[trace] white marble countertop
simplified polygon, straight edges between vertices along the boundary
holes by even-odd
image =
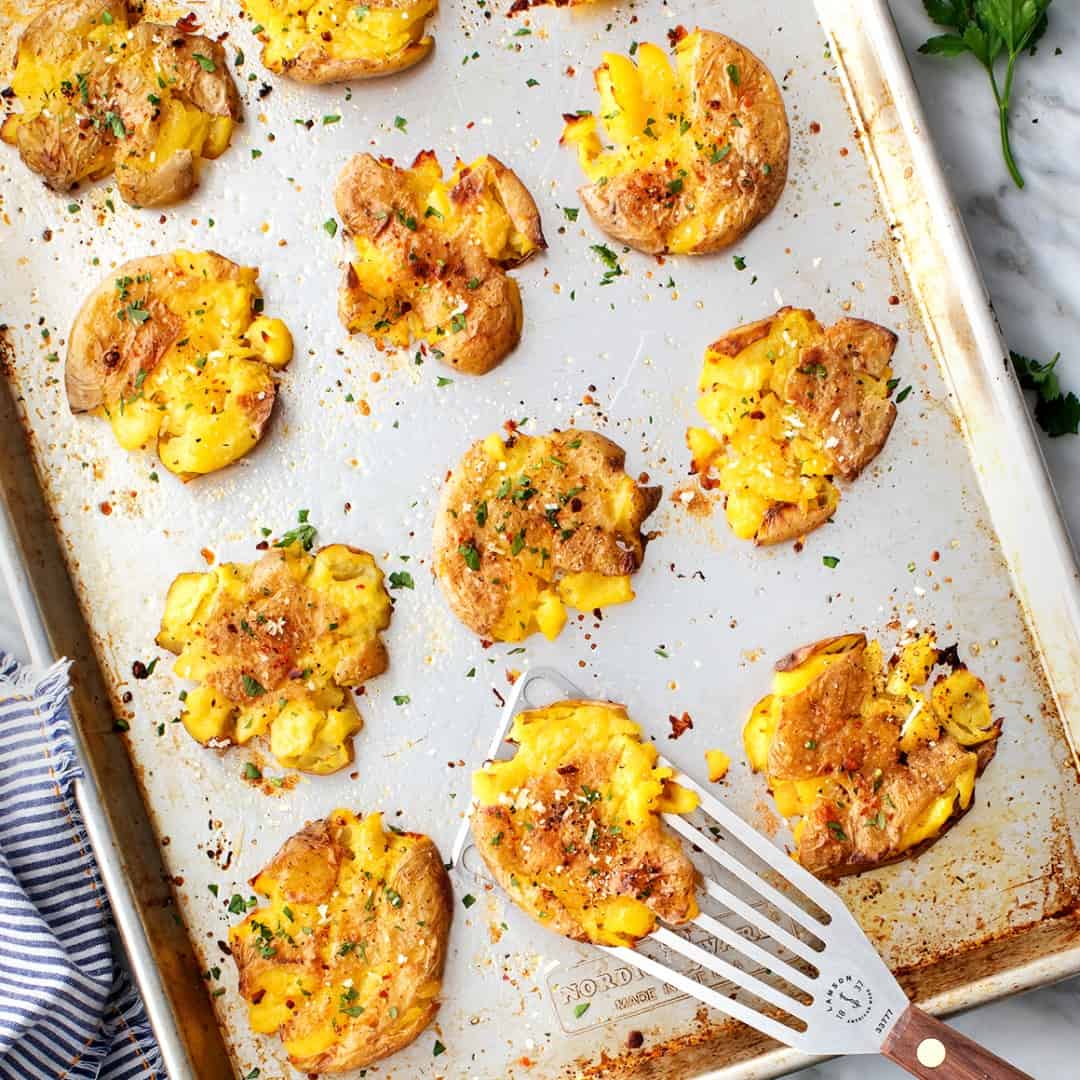
[[[930,125],[1009,343],[1015,350],[1044,361],[1061,350],[1059,369],[1063,385],[1080,393],[1080,168],[1075,153],[1080,144],[1080,12],[1063,3],[1052,6],[1050,29],[1036,56],[1023,58],[1013,94],[1013,146],[1028,187],[1022,192],[1013,187],[1000,158],[994,107],[984,73],[973,60],[945,60],[917,55],[916,48],[933,30],[918,0],[893,0],[892,6],[928,115]],[[1076,1019],[1080,1012],[1080,978],[984,1008],[954,1019],[957,1027],[1041,1080],[1076,1075]],[[1075,542],[1080,543],[1080,436],[1041,440]],[[858,1058],[832,1062],[800,1073],[805,1080],[881,1080],[901,1073],[888,1063]],[[25,648],[0,582],[0,648],[22,657]]]

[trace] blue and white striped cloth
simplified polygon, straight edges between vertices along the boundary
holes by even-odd
[[[145,1011],[125,969],[114,958],[115,927],[74,797],[73,785],[82,772],[72,738],[68,706],[68,663],[60,662],[43,675],[24,668],[0,651],[0,1080],[167,1080]]]

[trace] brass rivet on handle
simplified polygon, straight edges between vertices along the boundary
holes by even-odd
[[[946,1059],[946,1050],[942,1042],[935,1038],[926,1038],[920,1042],[916,1050],[916,1056],[919,1063],[927,1068],[938,1068]]]

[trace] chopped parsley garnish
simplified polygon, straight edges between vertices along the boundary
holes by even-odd
[[[910,394],[912,390],[912,386],[908,385],[900,391],[896,398],[896,403],[902,403]]]
[[[579,208],[575,207],[563,207],[563,211],[564,215],[568,221],[575,222],[578,220]]]
[[[414,589],[414,581],[411,574],[406,571],[392,571],[389,576],[390,589],[398,589],[403,588]]]
[[[338,224],[335,218],[329,218],[322,226],[325,232],[331,237],[335,237],[338,231]]]
[[[284,534],[281,539],[275,542],[274,546],[278,548],[284,548],[296,543],[300,543],[304,551],[311,551],[317,531],[316,527],[310,524],[308,520],[309,511],[301,508],[298,512],[298,525]]]
[[[733,257],[733,262],[736,270],[743,271],[746,267],[746,262],[744,257],[737,255]]]
[[[472,543],[466,544],[459,544],[459,552],[464,560],[469,569],[475,572],[480,570],[480,555],[476,548]]]
[[[385,889],[386,898],[392,908],[400,908],[402,905],[402,897],[397,891],[389,887]]]
[[[843,841],[847,841],[847,835],[838,821],[831,820],[827,822],[827,826],[837,840]]]
[[[575,1006],[574,1011],[574,1015],[576,1019],[580,1019],[590,1008],[591,1002],[584,1002]]]
[[[251,762],[246,762],[242,771],[243,778],[249,780],[258,780],[262,779],[262,774],[260,769]],[[230,911],[232,909],[230,904]]]
[[[838,557],[830,555],[825,555],[822,559],[823,565],[828,568],[833,569],[837,567],[840,561]]]
[[[433,1049],[433,1056],[436,1057],[444,1053],[446,1049],[444,1045],[436,1038]]]
[[[486,500],[482,500],[478,505],[475,511],[475,519],[478,525],[481,526],[485,525],[488,518],[488,508]]]
[[[454,334],[459,333],[465,330],[466,326],[466,317],[463,311],[453,315],[451,319],[451,329]]]
[[[246,695],[250,697],[259,697],[266,693],[265,689],[258,681],[248,674],[244,674],[242,680],[243,688]]]
[[[395,705],[402,706],[409,704],[412,698],[408,695],[394,695],[393,698]]]
[[[216,71],[216,63],[210,58],[201,54],[193,54],[193,57],[202,69],[207,72],[211,73]]]
[[[622,275],[623,271],[618,261],[618,257],[614,251],[605,244],[590,245],[590,250],[597,254],[606,267],[605,272],[601,279],[600,285],[608,285],[617,277]]]
[[[729,63],[726,67],[726,72],[731,82],[737,87],[740,85],[741,79],[739,68],[734,63]]]
[[[462,899],[463,906],[467,909],[474,905],[476,902],[476,898],[470,894],[466,894]]]
[[[407,120],[401,116],[395,116],[394,123],[394,127],[398,130],[404,133],[407,129]]]

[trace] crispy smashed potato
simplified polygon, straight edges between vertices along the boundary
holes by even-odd
[[[494,434],[472,446],[446,480],[436,520],[434,544],[436,573],[453,613],[481,637],[515,642],[539,631],[551,640],[558,635],[566,620],[566,605],[585,612],[634,599],[630,576],[641,566],[646,542],[640,527],[659,502],[661,488],[639,486],[624,470],[625,454],[615,443],[593,432],[569,430],[536,437],[516,433],[506,439]]]
[[[339,317],[349,331],[366,333],[380,346],[406,347],[412,342],[422,342],[426,351],[452,368],[470,374],[483,374],[497,365],[518,343],[524,317],[517,283],[505,272],[546,247],[535,201],[515,174],[490,154],[468,165],[458,161],[447,179],[433,152],[419,154],[409,170],[362,153],[353,157],[342,172],[335,191],[336,206],[355,249],[339,294]]]
[[[352,737],[363,724],[348,690],[385,671],[389,660],[379,633],[390,625],[391,607],[381,571],[370,554],[342,545],[326,546],[313,555],[304,550],[303,540],[288,534],[255,564],[225,563],[206,573],[181,573],[170,586],[157,643],[177,655],[175,674],[200,684],[186,696],[182,723],[201,745],[224,747],[265,736],[272,754],[282,766],[320,775],[335,772],[353,761]]]
[[[240,994],[248,1001],[251,1027],[258,1033],[279,1035],[293,1066],[303,1074],[337,1073],[365,1066],[399,1050],[415,1040],[437,1013],[452,907],[450,884],[441,857],[428,836],[384,830],[379,812],[360,817],[341,808],[292,836],[250,884],[270,900],[230,930],[230,947],[238,969]]]
[[[272,371],[283,368],[292,357],[291,333],[281,320],[264,316],[256,269],[242,267],[214,252],[178,252],[126,262],[91,294],[79,312],[70,335],[65,374],[68,401],[73,413],[89,412],[107,418],[120,445],[129,451],[153,446],[165,467],[185,480],[223,468],[246,454],[258,443],[269,421],[278,389]]]
[[[830,519],[841,497],[832,477],[852,481],[881,450],[895,421],[896,407],[889,399],[890,360],[898,339],[891,331],[865,320],[846,318],[823,328],[809,310],[783,308],[771,317],[730,331],[707,348],[699,386],[698,409],[712,429],[690,428],[686,437],[692,456],[692,470],[705,488],[719,487],[725,494],[727,519],[737,537],[765,545],[801,537]]]
[[[764,772],[781,815],[800,819],[794,830],[797,860],[822,878],[855,873],[913,855],[939,838],[971,807],[975,781],[995,752],[1002,723],[993,721],[985,684],[957,660],[955,648],[940,650],[930,633],[906,645],[885,665],[879,642],[868,642],[863,634],[846,634],[803,647],[777,663],[772,693],[756,704],[744,728],[744,745],[752,769]],[[924,689],[935,667],[949,668],[936,676],[929,696]]]
[[[476,844],[492,873],[514,901],[542,925],[577,941],[631,946],[654,930],[658,919],[678,925],[697,917],[696,873],[675,835],[660,822],[660,813],[688,813],[698,805],[697,795],[671,780],[672,769],[656,765],[658,754],[622,706],[608,702],[565,701],[517,715],[509,738],[518,745],[512,760],[491,762],[474,774],[471,825]]]
[[[567,114],[563,142],[576,148],[588,184],[580,189],[580,197],[596,224],[613,238],[646,253],[700,254],[719,250],[735,243],[773,209],[784,187],[788,167],[789,131],[782,96],[770,72],[749,50],[721,34],[698,29],[677,41],[674,69],[660,46],[643,42],[631,58],[608,52],[594,75],[601,102],[598,113]]]
[[[62,0],[48,5],[29,25],[20,38],[12,87],[23,111],[8,115],[0,132],[4,141],[17,147],[24,162],[58,192],[113,173],[123,200],[143,208],[168,205],[186,197],[196,185],[201,161],[219,157],[228,147],[235,122],[240,118],[239,98],[222,45],[204,36],[183,33],[176,28],[138,20],[141,7],[124,0]]]
[[[347,0],[241,0],[242,6],[256,25],[263,45],[262,61],[269,70],[304,83],[322,84],[383,76],[408,68],[425,58],[435,46],[432,38],[425,33],[427,20],[436,12],[439,0],[388,0],[360,5]]]

